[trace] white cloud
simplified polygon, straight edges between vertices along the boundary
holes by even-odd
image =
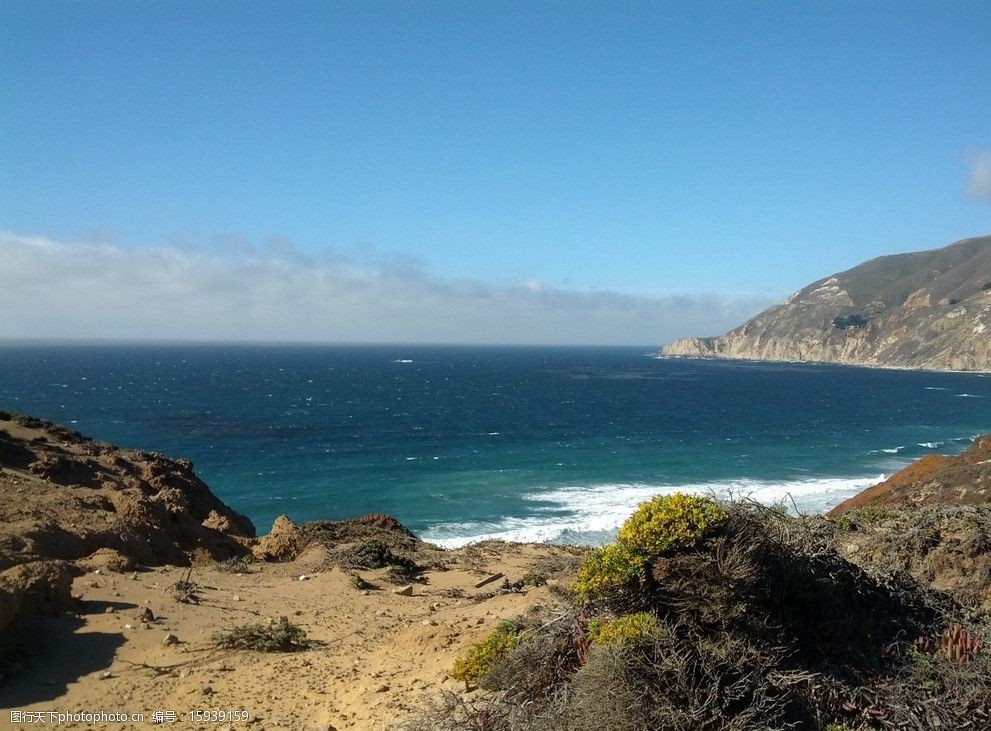
[[[419,261],[399,255],[359,261],[331,254],[314,259],[301,254],[287,241],[271,241],[261,248],[232,237],[218,238],[210,250],[187,247],[129,248],[114,243],[64,242],[0,232],[0,337],[325,341],[330,342],[570,343],[658,345],[679,336],[719,334],[771,304],[767,297],[731,298],[708,294],[645,298],[609,292],[563,290],[532,282],[506,288],[468,280],[443,280],[430,276]]]
[[[971,169],[968,180],[968,193],[973,197],[991,202],[991,150],[977,150],[970,153]]]

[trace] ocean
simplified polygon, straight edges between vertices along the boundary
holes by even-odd
[[[390,512],[425,539],[451,546],[485,538],[594,544],[606,541],[637,504],[653,494],[684,490],[754,498],[808,512],[823,511],[928,452],[961,452],[977,435],[991,430],[991,378],[981,374],[951,374],[792,364],[658,359],[646,348],[579,348],[136,344],[88,345],[0,344],[0,407],[57,421],[98,439],[193,460],[197,472],[223,501],[250,517],[262,533],[281,512],[297,521],[352,517],[371,512]]]

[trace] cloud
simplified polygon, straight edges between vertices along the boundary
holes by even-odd
[[[977,150],[971,152],[968,156],[972,165],[968,180],[968,195],[991,203],[991,150]]]
[[[232,237],[218,238],[208,250],[191,247],[130,248],[106,241],[64,242],[0,232],[0,337],[107,338],[353,342],[559,344],[573,343],[658,345],[680,336],[718,334],[739,324],[772,302],[767,296],[735,298],[706,294],[646,298],[605,291],[563,290],[532,281],[515,286],[495,286],[472,280],[443,280],[430,275],[419,260],[400,255],[380,255],[371,249],[358,259],[334,255],[304,257],[289,242],[277,241],[258,247]]]

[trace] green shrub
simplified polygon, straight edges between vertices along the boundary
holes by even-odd
[[[624,524],[619,531],[618,542],[626,546],[629,551],[640,555],[649,560],[672,550],[694,546],[713,529],[726,520],[727,512],[712,498],[675,493],[671,495],[659,496],[641,504],[633,515]]]
[[[547,584],[547,578],[545,574],[537,571],[528,571],[522,578],[524,585],[537,587],[542,586]]]
[[[382,541],[375,539],[366,539],[355,545],[343,549],[338,556],[338,562],[344,570],[369,570],[390,567],[389,579],[395,583],[408,583],[423,571],[423,567],[419,565],[411,559],[395,553]]]
[[[520,643],[520,634],[515,624],[508,621],[502,621],[490,634],[470,648],[466,655],[456,661],[450,673],[451,677],[469,683],[476,683],[489,672],[496,660],[507,654]]]
[[[279,622],[271,625],[255,624],[242,625],[231,630],[214,634],[211,639],[215,645],[227,649],[244,649],[265,652],[289,652],[303,649],[307,646],[305,630],[290,623],[287,617],[282,616]]]
[[[630,552],[622,543],[612,543],[595,550],[587,556],[572,587],[573,594],[583,603],[612,596],[643,581],[645,574],[645,560],[643,556]]]
[[[620,643],[628,647],[641,645],[657,634],[659,627],[658,620],[652,612],[639,612],[610,619],[595,618],[589,623],[588,632],[589,639],[595,644],[603,645],[615,643]]]

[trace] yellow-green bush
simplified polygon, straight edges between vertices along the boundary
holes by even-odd
[[[511,622],[503,621],[488,635],[482,640],[471,647],[466,655],[456,661],[450,673],[451,677],[469,683],[476,683],[487,674],[496,660],[509,652],[519,644],[521,638],[517,627]]]
[[[630,552],[621,543],[612,543],[595,550],[587,556],[580,569],[572,589],[578,599],[583,602],[618,592],[624,588],[644,580],[645,561],[642,556]]]
[[[713,499],[676,493],[671,495],[659,496],[641,504],[636,511],[622,526],[616,541],[592,552],[584,561],[572,589],[577,599],[582,602],[614,598],[624,589],[634,587],[644,581],[648,564],[659,556],[670,551],[694,546],[712,530],[726,520],[728,512]]]
[[[627,520],[619,531],[618,542],[626,546],[629,551],[643,556],[649,560],[674,549],[692,547],[709,532],[727,518],[726,510],[711,498],[676,493],[671,495],[659,496],[641,504],[633,515]]]
[[[610,619],[593,619],[589,624],[588,632],[589,638],[593,643],[603,645],[617,643],[621,643],[628,647],[641,645],[658,632],[659,626],[657,618],[651,612],[639,612]]]

